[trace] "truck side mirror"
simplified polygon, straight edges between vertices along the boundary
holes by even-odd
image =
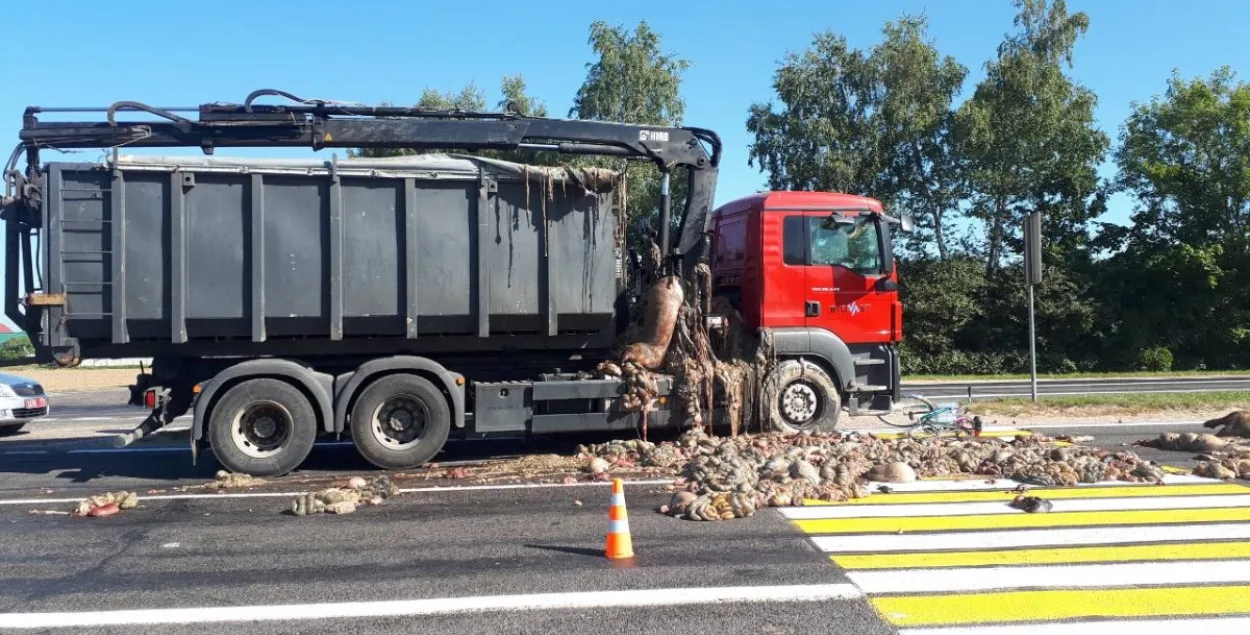
[[[911,214],[904,214],[900,220],[900,228],[903,233],[911,233],[914,229],[914,223]]]
[[[874,287],[877,291],[888,292],[898,291],[898,284],[891,278],[883,276],[882,278],[878,279],[874,285]]]

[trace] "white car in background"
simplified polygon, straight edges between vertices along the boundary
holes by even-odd
[[[38,382],[25,377],[0,372],[0,435],[13,433],[19,430],[28,422],[47,415],[49,411],[49,400],[43,388]]]

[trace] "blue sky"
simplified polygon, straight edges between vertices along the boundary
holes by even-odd
[[[747,165],[746,113],[750,103],[772,98],[771,76],[786,53],[806,48],[814,32],[831,28],[846,35],[853,46],[866,48],[879,40],[882,23],[905,12],[927,14],[938,47],[970,68],[965,97],[983,74],[982,66],[1012,25],[1013,10],[1008,0],[905,0],[870,2],[799,0],[723,3],[640,1],[625,3],[547,1],[523,3],[485,0],[469,3],[380,0],[357,2],[310,0],[299,2],[219,0],[209,3],[180,3],[127,0],[124,4],[66,0],[54,4],[16,3],[6,9],[7,88],[0,92],[0,139],[15,142],[25,105],[105,105],[120,99],[166,106],[196,105],[207,101],[240,101],[251,90],[269,86],[304,96],[366,102],[414,102],[425,86],[452,91],[474,81],[494,102],[501,75],[521,73],[554,115],[565,116],[590,60],[588,26],[596,18],[630,25],[644,18],[663,35],[664,48],[692,61],[683,83],[687,123],[718,131],[726,146],[717,199],[721,202],[762,189],[765,177]],[[1244,26],[1250,23],[1250,3],[1233,0],[1190,0],[1186,2],[1069,0],[1069,9],[1088,12],[1092,29],[1078,45],[1073,76],[1099,93],[1098,122],[1115,138],[1133,100],[1147,100],[1162,91],[1173,67],[1186,76],[1205,75],[1223,64],[1243,72],[1250,68],[1250,49],[1244,45]],[[1105,220],[1125,222],[1128,203],[1117,199]]]

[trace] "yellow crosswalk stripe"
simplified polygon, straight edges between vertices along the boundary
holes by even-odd
[[[1250,485],[1184,476],[1168,476],[1166,485],[1132,483],[1028,488],[1028,494],[1055,501],[1054,512],[1030,514],[1013,510],[1002,514],[996,506],[1018,496],[1014,480],[972,476],[944,477],[898,487],[901,491],[842,502],[808,501],[805,505],[844,507],[787,511],[793,525],[805,534],[864,591],[876,611],[891,625],[908,633],[921,633],[936,627],[948,633],[1012,627],[1025,634],[1029,627],[1081,624],[1090,634],[1098,623],[1123,624],[1146,617],[1174,619],[1250,615],[1250,576],[1244,568],[1250,557],[1250,505],[1243,500],[1250,492]]]
[[[899,569],[956,567],[1131,562],[1205,560],[1250,558],[1250,542],[1242,541],[1232,542],[1219,542],[1075,547],[1054,547],[1031,549],[1021,549],[858,554],[832,555],[831,559],[842,568],[850,570]]]
[[[985,438],[1012,438],[1020,436],[1028,437],[1032,435],[1031,431],[1020,429],[1005,429],[1003,430],[988,430],[981,433],[980,437]],[[881,432],[873,430],[872,434],[878,438],[888,440],[904,438],[910,436],[917,438],[929,438],[933,436],[931,433],[923,433],[919,432],[912,434],[905,432]],[[939,436],[944,438],[958,436],[954,430],[949,431],[943,430],[939,432]],[[967,434],[970,438],[972,434]]]
[[[1206,485],[1148,485],[1092,487],[1084,488],[1034,488],[1028,490],[1028,494],[1054,500],[1069,499],[1215,495],[1250,493],[1250,487],[1231,483],[1217,483]],[[804,502],[807,506],[826,505],[853,505],[988,502],[1012,500],[1017,494],[1014,490],[998,490],[890,493],[886,494],[874,493],[867,497],[841,502],[831,502],[815,500]]]
[[[997,515],[885,518],[817,519],[792,521],[797,528],[808,534],[825,534],[906,532],[956,531],[1028,528],[1079,527],[1099,525],[1131,525],[1250,521],[1250,508],[1216,508],[1208,509],[1104,511]]]
[[[938,594],[874,597],[870,602],[884,618],[894,626],[934,626],[1041,620],[1051,621],[1064,619],[1214,615],[1250,614],[1250,586],[1187,586],[1179,587],[1125,588]]]

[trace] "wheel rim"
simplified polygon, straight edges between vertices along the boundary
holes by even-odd
[[[294,427],[293,417],[287,408],[276,402],[266,400],[251,403],[236,414],[231,425],[231,436],[236,447],[246,455],[252,458],[267,458],[281,451],[289,441]]]
[[[911,428],[922,425],[922,417],[934,410],[934,406],[926,400],[912,396],[907,396],[893,404],[890,412],[877,415],[879,420],[886,424],[894,427]]]
[[[423,437],[430,414],[428,409],[420,399],[412,395],[403,394],[393,396],[380,404],[373,412],[370,427],[376,441],[390,449],[401,450],[409,448],[418,443]]]
[[[780,413],[787,423],[795,427],[803,427],[809,425],[818,418],[824,406],[823,402],[816,387],[806,381],[795,381],[786,386],[779,397]]]

